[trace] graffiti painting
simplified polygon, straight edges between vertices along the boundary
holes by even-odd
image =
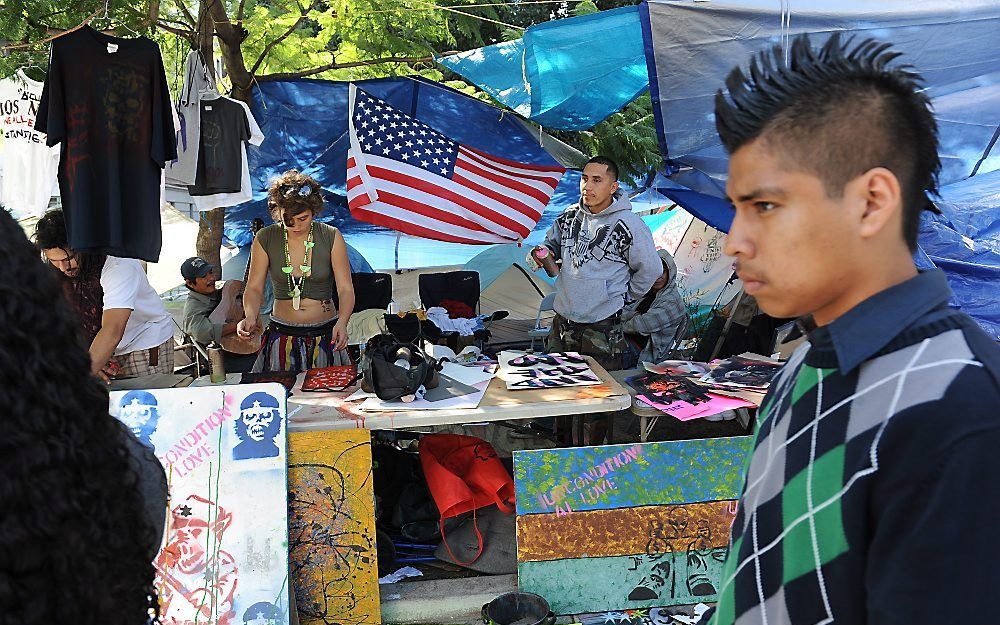
[[[498,376],[505,381],[508,390],[556,388],[576,386],[590,386],[600,384],[601,380],[591,369],[585,358],[575,352],[543,354],[522,354],[518,352],[501,352],[498,357],[499,367]]]
[[[299,620],[304,625],[367,625],[381,623],[375,539],[374,500],[370,435],[369,430],[337,430],[294,433],[289,437],[289,551],[292,583]]]
[[[738,437],[624,445],[513,452],[517,503],[517,546],[519,588],[548,597],[554,612],[562,614],[616,611],[622,613],[661,606],[677,606],[715,601],[746,459],[751,447],[751,437]],[[602,579],[598,585],[580,584],[585,579]]]
[[[771,381],[781,368],[783,363],[767,359],[749,358],[742,356],[734,356],[721,362],[713,369],[702,377],[702,381],[725,386],[763,388],[768,387]]]
[[[286,496],[287,487],[285,427],[275,428],[285,419],[285,405],[279,384],[257,385],[164,389],[110,393],[110,411],[145,444],[151,447],[167,473],[169,497],[164,542],[155,560],[155,585],[161,599],[161,622],[165,625],[288,625],[288,572]],[[235,451],[248,440],[259,446],[252,455]]]

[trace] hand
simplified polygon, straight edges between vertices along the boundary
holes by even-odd
[[[253,319],[245,318],[238,323],[237,326],[236,331],[239,338],[247,340],[252,339],[259,328],[259,321],[256,315]]]
[[[345,327],[338,323],[333,327],[331,343],[334,351],[338,351],[343,349],[347,346],[348,340],[348,334]]]
[[[115,377],[120,372],[121,368],[117,361],[111,360],[101,369],[95,372],[95,375],[100,379],[107,384],[111,384],[111,379]]]

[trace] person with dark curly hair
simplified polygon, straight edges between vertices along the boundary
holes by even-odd
[[[0,443],[0,624],[23,625],[143,625],[159,621],[153,562],[162,538],[166,507],[166,478],[159,462],[128,428],[109,415],[109,394],[91,374],[91,359],[77,338],[77,324],[62,297],[56,277],[38,259],[38,253],[8,212],[0,210],[0,323],[5,331],[0,356],[0,403],[5,407]]]
[[[245,317],[237,326],[238,335],[249,340],[260,330],[259,310],[266,280],[270,279],[275,297],[271,320],[263,336],[261,350],[252,371],[300,371],[311,368],[351,364],[346,348],[348,338],[347,326],[355,301],[346,243],[338,229],[314,220],[323,208],[322,189],[315,179],[290,169],[273,181],[268,193],[268,205],[276,224],[263,228],[252,243],[249,274],[243,298]],[[333,299],[334,286],[337,290],[339,304],[335,305]]]
[[[49,264],[62,272],[66,285],[64,290],[79,315],[92,361],[92,372],[106,380],[110,377],[133,377],[173,372],[173,323],[157,293],[152,287],[139,261],[135,259],[96,255],[70,249],[63,211],[58,209],[47,212],[36,224],[35,241]]]

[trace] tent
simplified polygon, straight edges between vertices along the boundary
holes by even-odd
[[[542,271],[532,272],[524,261],[531,247],[512,244],[499,244],[487,248],[464,265],[463,270],[478,271],[480,278],[481,297],[480,301],[482,314],[489,314],[497,310],[506,310],[510,312],[510,319],[530,320],[534,322],[542,298],[553,291],[554,280]]]

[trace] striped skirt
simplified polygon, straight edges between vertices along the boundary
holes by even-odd
[[[262,346],[252,370],[253,372],[274,371],[291,371],[298,372],[313,368],[351,364],[347,350],[333,351],[332,346],[332,330],[337,320],[333,319],[319,324],[302,324],[276,320],[272,318],[262,337]]]

